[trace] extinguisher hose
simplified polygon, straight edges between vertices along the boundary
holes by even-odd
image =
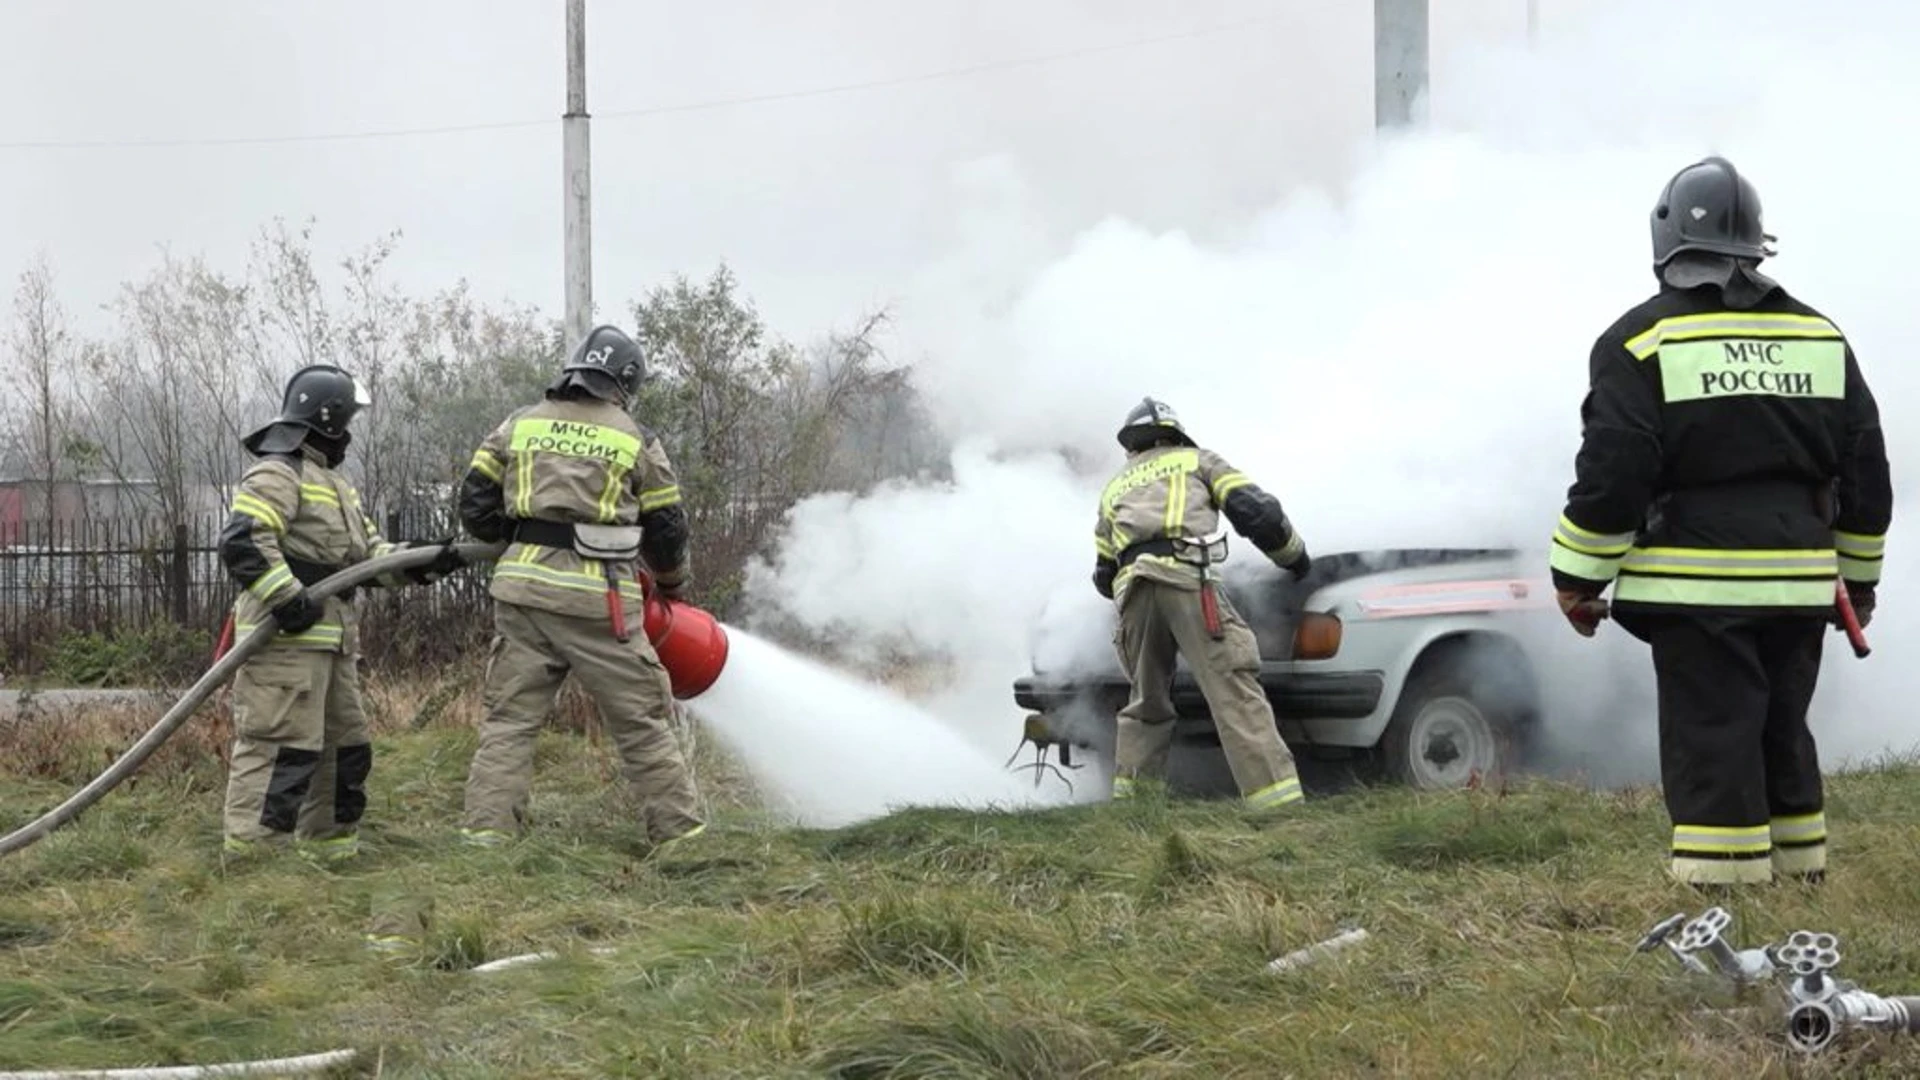
[[[268,620],[238,641],[201,676],[162,718],[103,772],[55,808],[0,838],[0,858],[9,855],[39,840],[69,822],[131,776],[220,687],[226,683],[249,657],[269,643],[279,632],[276,624]],[[354,564],[308,587],[308,595],[316,602],[391,572],[430,565],[443,550],[436,545],[400,550]],[[469,563],[495,560],[505,545],[470,542],[454,546]]]

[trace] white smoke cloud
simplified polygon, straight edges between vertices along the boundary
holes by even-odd
[[[1028,637],[1050,605],[1085,606],[1092,627],[1101,612],[1088,580],[1095,492],[1118,458],[1111,431],[1143,393],[1171,401],[1195,435],[1281,497],[1315,552],[1400,545],[1522,545],[1541,553],[1570,480],[1590,345],[1620,312],[1653,292],[1645,214],[1668,175],[1706,153],[1726,153],[1756,181],[1782,252],[1768,270],[1849,332],[1880,401],[1902,509],[1920,416],[1920,373],[1902,353],[1920,338],[1920,310],[1907,295],[1904,248],[1920,231],[1920,203],[1908,191],[1918,149],[1900,135],[1920,81],[1902,46],[1920,32],[1920,9],[1897,5],[1651,3],[1610,3],[1576,23],[1556,24],[1537,51],[1496,41],[1467,56],[1436,57],[1431,129],[1374,145],[1357,179],[1344,190],[1286,190],[1233,240],[1213,243],[1116,219],[1078,233],[1048,257],[1014,165],[1002,159],[974,169],[983,199],[956,253],[916,283],[904,324],[928,359],[920,382],[942,422],[971,441],[957,454],[952,486],[890,488],[864,498],[824,496],[800,507],[774,560],[749,582],[752,597],[813,625],[935,647],[959,663],[956,688],[928,706],[973,740],[1011,746],[1020,720],[1008,684],[1029,669]],[[1647,651],[1610,625],[1601,639],[1542,642],[1564,761],[1604,776],[1649,779],[1654,718]],[[1835,636],[1814,714],[1829,764],[1920,740],[1899,658],[1920,639],[1920,615],[1904,593],[1919,548],[1895,517],[1874,661],[1859,666]],[[1074,474],[1060,449],[1092,457],[1097,475]]]
[[[860,499],[839,493],[810,499],[792,512],[790,538],[771,564],[752,567],[748,588],[756,601],[796,615],[817,631],[850,637],[855,658],[871,661],[880,650],[913,652],[951,660],[954,681],[931,706],[942,717],[1004,718],[1011,706],[1010,681],[1026,669],[1037,602],[1069,580],[1090,581],[1082,546],[1071,540],[1089,532],[1093,518],[1088,487],[1057,456],[994,457],[981,443],[966,443],[954,453],[952,482],[935,486],[896,483]],[[952,725],[984,750],[1007,754],[1019,737],[1017,713],[1013,722],[960,723]]]

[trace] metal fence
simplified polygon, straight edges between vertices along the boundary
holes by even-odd
[[[124,637],[164,627],[205,635],[210,643],[218,633],[238,589],[218,559],[216,542],[225,519],[208,515],[181,522],[125,517],[16,522],[0,541],[0,666],[8,676],[38,674],[52,649],[77,633]],[[472,645],[490,622],[484,576],[470,569],[430,586],[393,590],[367,589],[358,603],[362,615],[363,651],[371,663],[414,663],[451,658]],[[437,537],[453,531],[444,514],[389,515],[383,527],[387,538]]]

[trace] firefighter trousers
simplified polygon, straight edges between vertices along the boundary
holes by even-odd
[[[234,736],[225,802],[224,833],[230,844],[241,845],[256,841],[281,842],[291,833],[301,840],[329,841],[354,836],[367,804],[366,785],[372,762],[372,748],[360,695],[359,679],[353,654],[270,646],[248,659],[235,675],[232,694]]]
[[[464,828],[517,834],[527,827],[537,734],[554,704],[563,679],[571,671],[594,700],[620,758],[626,780],[642,806],[643,826],[655,845],[684,835],[701,826],[693,780],[670,725],[672,702],[669,677],[635,619],[630,641],[623,644],[614,637],[607,620],[562,615],[495,599],[496,628],[483,695],[484,716],[465,791]]]
[[[1702,884],[1766,883],[1775,875],[1812,876],[1825,872],[1827,836],[1818,753],[1805,716],[1815,691],[1827,622],[1820,617],[1704,615],[1642,617],[1656,670],[1662,786],[1672,825],[1671,870],[1677,880]]]
[[[1260,660],[1255,635],[1221,590],[1216,590],[1223,637],[1215,641],[1206,630],[1200,591],[1142,578],[1130,582],[1122,597],[1115,646],[1132,688],[1129,703],[1117,714],[1116,795],[1125,795],[1135,778],[1164,776],[1176,718],[1170,694],[1177,656],[1185,656],[1206,701],[1237,787],[1248,804],[1262,809],[1299,801],[1302,793],[1293,756],[1279,736],[1273,711],[1257,678]]]

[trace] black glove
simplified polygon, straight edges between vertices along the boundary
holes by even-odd
[[[416,584],[427,584],[445,577],[468,565],[467,561],[454,546],[457,537],[449,536],[439,540],[418,540],[406,542],[405,548],[409,550],[431,547],[437,547],[441,549],[433,561],[424,566],[410,568],[404,573],[407,579]]]
[[[315,601],[303,587],[295,596],[272,609],[272,615],[283,633],[300,634],[314,626],[321,618],[324,612],[324,603]]]
[[[1114,596],[1114,582],[1117,576],[1117,564],[1105,561],[1098,562],[1092,576],[1093,585],[1098,593],[1105,599],[1112,600]]]
[[[683,601],[689,585],[688,580],[683,579],[670,584],[656,581],[655,585],[657,593],[668,600]]]
[[[1312,568],[1312,560],[1310,554],[1303,550],[1296,560],[1287,567],[1295,581],[1305,578]]]

